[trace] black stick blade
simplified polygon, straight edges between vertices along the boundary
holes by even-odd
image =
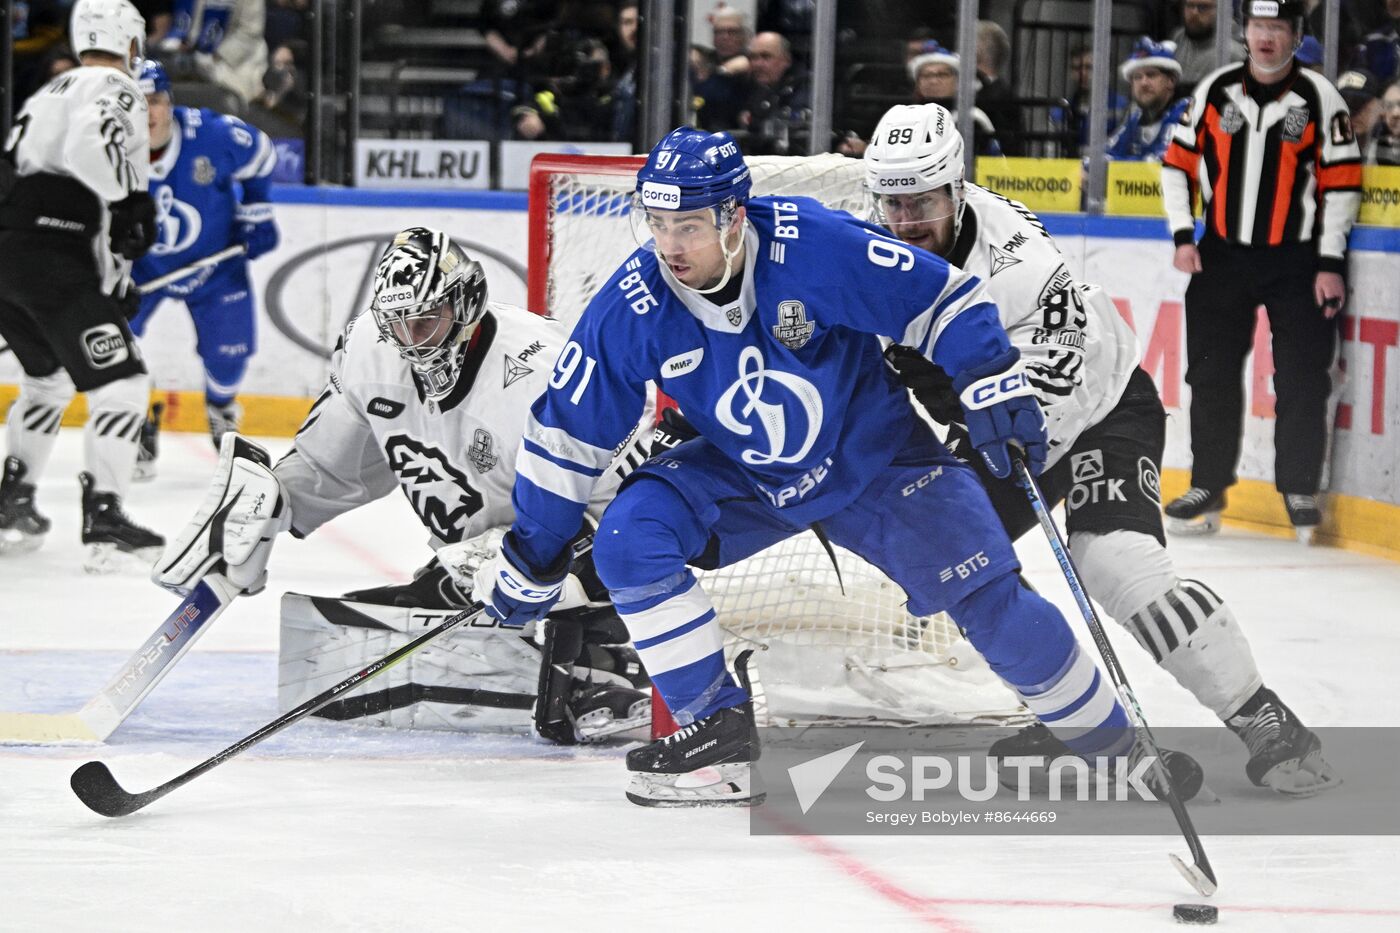
[[[90,809],[103,816],[116,817],[128,815],[143,807],[149,801],[142,799],[147,795],[133,795],[121,788],[107,766],[103,762],[91,761],[79,767],[70,777],[70,786],[78,798]]]

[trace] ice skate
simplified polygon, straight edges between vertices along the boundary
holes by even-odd
[[[999,760],[1011,757],[1042,757],[1047,765],[1029,769],[1029,787],[1032,793],[1040,795],[1049,794],[1050,770],[1047,764],[1057,758],[1077,756],[1042,723],[1033,723],[1015,734],[994,742],[988,752],[988,757]],[[1202,768],[1191,756],[1174,750],[1161,749],[1162,762],[1178,795],[1183,801],[1192,799],[1200,793],[1204,784]],[[1058,769],[1056,775],[1062,783],[1061,793],[1073,796],[1078,770],[1073,768]],[[1143,783],[1159,798],[1165,796],[1160,777],[1155,767],[1147,772]],[[1018,769],[1007,767],[999,769],[999,778],[1004,787],[1017,791]],[[1129,772],[1136,769],[1143,753],[1142,746],[1136,743],[1128,757]]]
[[[627,755],[627,767],[634,775],[625,796],[633,803],[649,807],[753,806],[762,802],[766,795],[752,784],[751,763],[759,758],[759,746],[750,702],[740,706],[722,709],[665,737],[633,750]]]
[[[639,728],[648,727],[651,721],[651,696],[645,692],[609,683],[581,686],[567,702],[578,742],[586,742]]]
[[[1300,542],[1306,545],[1310,545],[1317,527],[1321,520],[1321,510],[1316,496],[1303,494],[1284,494],[1284,501],[1290,521]]]
[[[1322,755],[1320,741],[1272,691],[1262,687],[1226,724],[1245,744],[1251,755],[1245,771],[1254,784],[1290,797],[1307,797],[1339,785],[1342,781]]]
[[[208,422],[212,441],[215,449],[219,451],[224,434],[230,432],[237,432],[240,428],[242,411],[240,406],[234,401],[221,406],[210,404],[206,406]]]
[[[4,459],[3,473],[0,477],[0,553],[30,551],[38,548],[51,527],[51,521],[37,512],[34,506],[35,485],[25,481],[27,466],[16,457],[11,456]]]
[[[161,402],[157,402],[152,405],[151,411],[142,427],[138,440],[138,457],[133,473],[133,480],[140,482],[150,481],[156,477],[157,470],[156,465],[160,425],[165,405]]]
[[[1164,512],[1168,519],[1167,527],[1174,535],[1195,536],[1217,533],[1221,525],[1221,513],[1226,505],[1225,491],[1215,492],[1194,485],[1188,491],[1165,506]]]
[[[133,558],[146,568],[159,557],[165,542],[163,537],[133,522],[122,510],[119,497],[115,493],[94,491],[92,474],[83,471],[79,476],[82,493],[83,524],[82,529],[82,543],[88,546],[83,568],[90,573],[105,573],[118,570]]]

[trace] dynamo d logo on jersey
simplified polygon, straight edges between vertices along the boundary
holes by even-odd
[[[150,250],[150,254],[159,255],[182,252],[192,247],[198,239],[202,230],[202,218],[198,210],[191,205],[175,198],[172,188],[167,185],[159,185],[154,192],[158,236]]]
[[[715,417],[724,428],[743,438],[754,435],[753,421],[762,427],[767,450],[756,447],[744,450],[741,455],[743,462],[752,466],[801,462],[811,450],[822,426],[823,406],[820,394],[812,383],[792,373],[766,368],[761,351],[750,345],[740,353],[738,360],[739,377],[720,396],[715,407]],[[800,410],[806,424],[788,425],[789,414]],[[797,450],[789,452],[795,443]]]
[[[676,185],[647,182],[643,183],[641,196],[643,206],[674,210],[679,208],[681,197],[680,188]]]

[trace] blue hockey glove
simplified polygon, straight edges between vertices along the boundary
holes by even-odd
[[[1047,455],[1047,433],[1043,415],[1019,359],[1019,351],[1013,347],[992,360],[956,375],[953,383],[965,412],[969,436],[994,476],[1004,478],[1011,474],[1010,444],[1024,449],[1031,474],[1039,474],[1044,467]]]
[[[474,582],[473,598],[485,605],[488,614],[501,621],[504,627],[521,627],[546,616],[559,598],[562,586],[567,578],[573,551],[567,547],[554,566],[540,571],[532,568],[517,546],[513,532],[508,532],[502,540],[500,551],[477,572]]]
[[[275,249],[280,240],[279,232],[274,219],[272,205],[268,203],[258,202],[238,205],[235,214],[238,240],[246,246],[248,259],[254,259]]]

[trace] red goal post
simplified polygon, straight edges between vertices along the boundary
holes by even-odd
[[[801,724],[817,722],[916,723],[1006,722],[1026,715],[1013,694],[999,681],[946,615],[918,619],[905,612],[903,591],[879,571],[848,551],[835,549],[840,574],[815,536],[808,531],[728,568],[698,575],[715,604],[729,659],[746,647],[754,649],[755,699],[762,724]],[[572,325],[589,300],[636,247],[627,217],[641,156],[543,155],[532,160],[529,186],[528,301],[531,311],[552,314]],[[754,176],[754,195],[806,195],[838,209],[863,210],[859,161],[830,155],[809,157],[763,157],[747,159]]]

